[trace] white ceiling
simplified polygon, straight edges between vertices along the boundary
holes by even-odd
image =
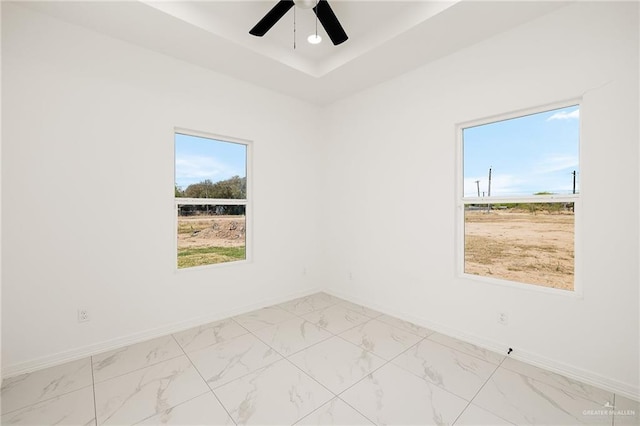
[[[333,46],[320,24],[317,31],[324,39],[320,45],[309,45],[305,39],[315,31],[315,14],[310,9],[293,8],[263,37],[254,37],[247,32],[274,6],[277,0],[253,1],[176,1],[20,2],[25,6],[123,40],[320,105],[325,105],[531,20],[565,5],[570,1],[489,1],[471,0],[449,1],[394,1],[328,0],[350,39],[338,46]],[[294,9],[296,21],[296,49],[293,45]]]

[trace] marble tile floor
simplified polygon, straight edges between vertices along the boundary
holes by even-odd
[[[4,380],[0,394],[2,404],[1,425],[294,425],[529,425],[640,425],[640,403],[541,369],[323,293],[313,295],[76,361]]]

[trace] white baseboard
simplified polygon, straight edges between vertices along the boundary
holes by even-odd
[[[248,312],[268,306],[281,303],[322,291],[323,289],[317,288],[274,298],[269,298],[256,303],[229,310],[174,323],[121,337],[76,348],[54,354],[7,366],[2,369],[2,379],[66,363],[130,345],[181,331]]]
[[[612,392],[616,394],[640,402],[640,387],[606,377],[594,372],[578,368],[559,361],[547,358],[535,353],[518,350],[509,356],[518,360],[593,386]],[[509,347],[507,343],[487,339],[481,336],[471,334],[437,323],[402,312],[391,310],[384,306],[369,303],[362,299],[357,298],[329,289],[322,290],[332,295],[369,308],[413,323],[445,335],[459,339],[485,349],[505,355]]]

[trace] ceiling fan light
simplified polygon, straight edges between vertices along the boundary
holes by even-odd
[[[315,45],[320,43],[322,41],[322,37],[320,35],[316,34],[310,34],[307,39],[308,43]]]
[[[294,0],[295,5],[303,9],[310,9],[316,6],[316,0]]]

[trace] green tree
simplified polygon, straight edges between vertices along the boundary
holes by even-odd
[[[189,185],[184,192],[185,196],[189,198],[215,198],[212,196],[213,192],[213,182],[207,179],[198,183]]]
[[[189,185],[184,191],[184,196],[191,198],[208,198],[231,199],[242,199],[246,198],[246,177],[233,176],[232,178],[214,183],[208,179],[195,184]]]

